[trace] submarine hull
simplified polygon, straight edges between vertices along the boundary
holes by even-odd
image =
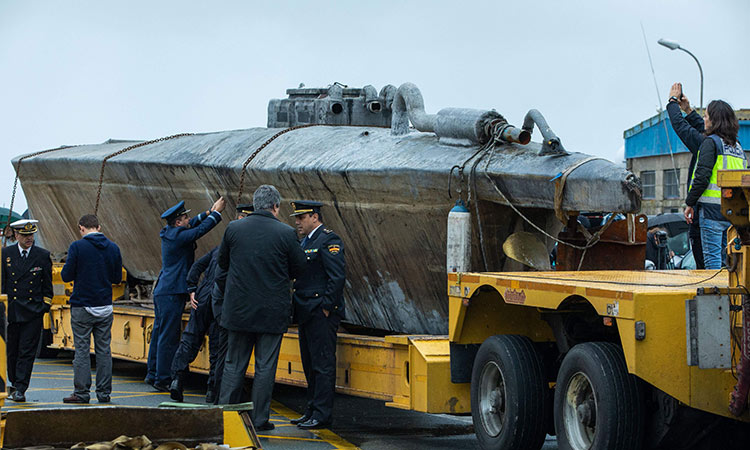
[[[510,202],[536,224],[554,234],[562,227],[554,216],[555,183],[550,180],[589,156],[582,154],[539,156],[540,144],[510,144],[484,149],[476,145],[461,146],[444,144],[433,133],[413,132],[397,137],[382,127],[315,126],[288,131],[269,142],[247,165],[241,202],[251,202],[254,189],[261,184],[276,185],[282,196],[280,219],[291,224],[289,200],[312,199],[326,203],[322,210],[324,224],[340,235],[346,248],[347,278],[345,289],[347,323],[389,332],[446,334],[448,311],[445,262],[447,214],[459,196],[468,200],[473,217],[472,269],[498,271],[518,268],[502,254],[502,242],[514,231],[533,228],[506,204]],[[183,136],[138,147],[106,161],[98,213],[104,233],[120,246],[125,267],[134,278],[156,280],[161,264],[159,231],[164,225],[159,214],[181,199],[196,213],[209,208],[219,194],[228,200],[223,223],[198,241],[196,258],[220,243],[224,228],[235,212],[242,168],[250,156],[281,130],[272,128],[257,128]],[[94,212],[102,159],[139,141],[109,141],[103,144],[69,147],[25,159],[18,157],[13,160],[33,217],[39,220],[45,244],[52,252],[64,252],[78,236],[76,224],[81,215]],[[561,204],[565,211],[604,211],[637,212],[640,208],[640,193],[631,186],[632,174],[607,160],[591,160],[569,172]],[[463,178],[451,168],[464,165]]]

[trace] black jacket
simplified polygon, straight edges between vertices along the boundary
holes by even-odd
[[[297,278],[304,269],[305,256],[297,241],[295,229],[277,220],[270,211],[256,211],[244,219],[233,221],[228,226],[219,250],[218,261],[219,268],[227,271],[221,325],[228,330],[259,333],[283,333],[287,331],[291,314],[291,279]]]
[[[211,295],[212,309],[214,317],[219,324],[221,324],[221,316],[222,312],[227,272],[219,267],[218,266],[218,255],[217,257],[217,266],[216,270],[215,281],[212,287]]]
[[[61,279],[65,282],[74,282],[73,292],[69,301],[72,306],[89,307],[112,305],[112,285],[122,283],[122,261],[119,247],[100,233],[91,233],[78,240],[73,242],[69,247],[65,264],[61,271]]]
[[[196,298],[200,304],[210,300],[215,277],[218,272],[217,268],[218,264],[218,245],[196,261],[191,267],[187,276],[187,285],[188,293],[195,292]],[[201,274],[204,277],[201,279]]]
[[[686,199],[686,204],[691,207],[695,206],[706,188],[708,187],[719,150],[715,141],[711,137],[706,137],[699,147],[699,158],[696,165],[695,174],[691,188]],[[722,214],[720,205],[701,203],[701,207],[704,211],[706,217],[713,220],[728,221]],[[745,157],[747,160],[747,153]]]
[[[709,184],[718,153],[713,140],[704,134],[704,122],[693,109],[684,119],[676,102],[669,102],[667,108],[673,128],[682,141],[692,154],[687,180],[687,185],[689,189],[685,202],[687,206],[695,207],[699,199]],[[719,205],[701,203],[705,215],[708,219],[725,221]],[[695,178],[692,177],[694,166]]]
[[[300,323],[304,323],[312,317],[314,311],[319,307],[338,315],[343,318],[345,314],[343,298],[343,291],[346,275],[346,268],[343,243],[337,234],[321,225],[307,241],[304,247],[307,263],[305,272],[297,278],[294,284],[294,303],[296,320]]]
[[[708,186],[718,154],[716,146],[712,139],[706,137],[700,146],[699,151],[699,158],[696,165],[695,174],[690,190],[687,195],[686,204],[691,207],[695,206],[698,200]],[[719,210],[719,217],[712,218],[715,220],[727,220],[720,215],[720,207]],[[705,205],[708,206],[715,206],[713,205]]]
[[[703,120],[698,113],[694,110],[684,117],[683,117],[677,102],[668,102],[667,109],[670,121],[675,132],[683,143],[692,154],[686,179],[686,186],[690,186],[691,177],[696,163],[698,151],[702,143],[705,139],[704,130],[705,132],[705,125]]]
[[[52,284],[52,264],[49,251],[36,245],[32,246],[27,257],[23,259],[17,245],[15,244],[2,249],[3,270],[2,277],[2,293],[8,295],[8,323],[27,322],[38,318],[50,309],[52,299],[54,295]]]

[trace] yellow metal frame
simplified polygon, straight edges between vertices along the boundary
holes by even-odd
[[[73,291],[73,282],[64,282],[61,277],[61,273],[64,263],[53,263],[52,274],[53,292],[52,305],[66,305]],[[123,267],[122,272],[122,280],[124,281],[117,285],[112,286],[113,291],[112,296],[113,300],[118,299],[123,297],[125,293],[127,272]],[[43,329],[50,330],[52,325],[51,315],[48,313],[43,316]]]
[[[589,271],[579,272],[460,273],[448,275],[449,306],[450,310],[449,333],[450,341],[461,344],[481,344],[487,337],[497,334],[522,334],[538,342],[555,340],[551,328],[541,318],[541,311],[556,311],[567,300],[574,298],[586,300],[600,316],[613,318],[617,325],[629,372],[691,407],[732,418],[727,408],[730,393],[735,382],[730,370],[706,369],[686,365],[686,348],[685,300],[694,297],[698,287],[726,287],[728,282],[725,272],[709,279],[716,271]],[[635,340],[635,321],[643,321],[646,325],[646,339]],[[750,413],[746,412],[740,419],[750,423]]]
[[[361,397],[383,400],[390,406],[430,413],[470,413],[470,384],[454,384],[450,382],[450,358],[448,336],[397,336],[375,337],[345,334],[339,334],[337,344],[337,367],[336,388],[338,392]],[[115,305],[112,332],[112,355],[117,358],[146,363],[154,318],[153,311],[146,308]],[[299,350],[298,332],[293,328],[283,336],[276,376],[276,382],[299,386],[306,386]],[[55,304],[50,311],[53,323],[53,347],[73,349],[73,339],[70,324],[70,307]],[[208,337],[190,368],[196,372],[207,373],[209,368],[208,350]],[[251,361],[246,375],[252,376],[254,372],[254,360]],[[184,314],[183,325],[187,323],[189,315]]]

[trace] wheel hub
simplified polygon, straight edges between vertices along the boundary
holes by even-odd
[[[563,407],[563,415],[566,434],[571,447],[576,450],[585,450],[590,448],[594,440],[596,429],[597,406],[595,393],[592,384],[587,376],[583,372],[578,372],[571,377],[566,389],[565,404]]]
[[[490,412],[496,414],[502,411],[504,407],[504,392],[501,390],[496,388],[489,394]]]
[[[589,399],[577,406],[576,410],[579,422],[583,424],[588,427],[595,427],[595,407],[594,403],[593,398],[589,398]]]
[[[502,430],[505,419],[505,386],[503,374],[496,362],[490,360],[483,368],[480,376],[479,387],[479,396],[481,423],[484,429],[489,436],[495,437],[499,435]]]

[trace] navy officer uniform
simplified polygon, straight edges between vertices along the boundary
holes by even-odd
[[[42,331],[44,314],[49,311],[53,297],[52,276],[52,264],[50,252],[34,243],[34,235],[37,231],[37,220],[18,220],[11,225],[18,243],[2,248],[3,271],[2,276],[2,292],[8,296],[7,354],[8,381],[12,384],[10,399],[17,402],[25,402],[25,393],[29,385],[34,362]]]
[[[220,310],[215,312],[215,303],[212,299],[212,295],[216,278],[219,274],[218,263],[218,245],[195,262],[189,270],[187,278],[188,291],[194,297],[196,304],[191,309],[190,318],[181,336],[179,345],[173,360],[171,370],[172,381],[170,385],[170,395],[171,399],[179,402],[183,402],[183,385],[185,377],[189,372],[189,364],[195,360],[203,344],[205,335],[209,334],[209,362],[210,366],[207,384],[206,403],[214,403],[218,398],[227,346],[227,331],[221,327],[217,321],[220,316]],[[248,216],[254,211],[253,204],[240,204],[236,206],[238,220]]]
[[[336,377],[336,346],[337,330],[341,319],[345,317],[345,307],[343,299],[343,291],[346,275],[346,268],[343,243],[337,234],[323,225],[320,210],[322,203],[311,201],[294,201],[292,206],[298,233],[305,234],[300,244],[306,254],[306,271],[295,280],[293,297],[294,313],[299,326],[299,341],[302,363],[308,386],[307,393],[307,406],[303,416],[292,421],[301,428],[320,428],[331,424]]]
[[[165,211],[161,216],[168,224],[160,231],[162,258],[162,268],[153,294],[155,319],[152,331],[148,359],[148,371],[145,382],[154,386],[158,390],[168,392],[171,379],[171,366],[179,342],[181,327],[181,319],[185,304],[189,299],[187,281],[188,272],[194,261],[194,253],[197,240],[207,233],[222,220],[219,210],[205,211],[190,220],[186,226],[176,226],[174,221],[185,220],[190,210],[186,210],[184,200],[179,203]],[[220,202],[223,210],[223,199],[219,199],[214,207]]]

